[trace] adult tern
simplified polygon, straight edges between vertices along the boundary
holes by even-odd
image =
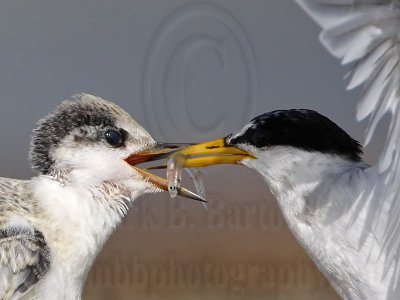
[[[328,119],[315,112],[308,110],[275,111],[258,117],[236,133],[222,139],[197,145],[177,152],[194,157],[186,161],[185,166],[201,166],[222,163],[239,163],[254,169],[264,177],[276,198],[291,231],[338,293],[343,299],[400,299],[400,146],[400,0],[296,0],[323,29],[320,39],[329,52],[346,64],[352,63],[348,90],[363,85],[364,91],[357,110],[357,119],[362,120],[369,117],[370,123],[367,129],[366,144],[370,141],[379,122],[386,114],[391,118],[385,144],[377,162],[371,166],[362,161],[360,145]]]

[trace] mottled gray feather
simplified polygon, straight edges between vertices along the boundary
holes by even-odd
[[[30,193],[29,182],[4,178],[0,178],[0,300],[11,299],[18,294],[22,295],[38,282],[48,271],[50,264],[50,252],[42,233],[34,228],[30,222],[21,216],[28,211],[32,213],[37,209],[30,197]]]

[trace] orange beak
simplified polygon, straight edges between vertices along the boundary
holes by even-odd
[[[127,157],[125,161],[129,164],[146,180],[155,186],[165,191],[168,191],[168,184],[167,180],[163,178],[139,168],[140,167],[135,166],[141,163],[153,161],[161,159],[168,158],[171,152],[173,153],[186,146],[189,144],[175,144],[157,143],[155,147],[133,154]],[[200,196],[193,192],[185,188],[181,187],[178,191],[178,194],[184,197],[203,202],[208,202]]]

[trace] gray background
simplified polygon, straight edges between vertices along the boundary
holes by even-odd
[[[150,46],[163,20],[181,6],[197,1],[144,1],[89,1],[33,1],[22,0],[18,1],[3,1],[0,5],[0,84],[2,108],[0,112],[0,133],[4,140],[0,143],[1,176],[28,177],[32,174],[26,159],[30,134],[37,120],[51,110],[62,100],[67,99],[73,94],[83,92],[91,93],[112,100],[121,105],[142,124],[151,131],[153,120],[146,118],[144,102],[144,74]],[[247,118],[273,109],[302,107],[315,109],[331,118],[355,137],[362,140],[363,126],[353,120],[358,93],[346,93],[343,78],[345,71],[322,47],[316,39],[320,29],[290,0],[273,1],[210,1],[229,12],[238,20],[245,31],[254,57],[257,77],[256,102],[253,112]],[[231,111],[229,93],[223,90],[235,85],[234,78],[220,89],[216,88],[212,91],[202,91],[202,87],[207,87],[207,78],[203,73],[197,77],[204,80],[193,88],[201,105],[195,106],[198,119],[209,118],[212,101],[218,101],[216,116],[224,110]],[[246,121],[242,120],[225,126],[227,133],[241,127]],[[212,57],[208,72],[213,72],[217,69],[212,64]],[[167,132],[170,123],[166,122],[161,124]],[[181,140],[178,133],[171,133],[171,137]],[[202,58],[207,59],[207,49]],[[199,73],[208,71],[203,67]],[[155,135],[159,140],[165,137]],[[226,98],[217,98],[220,94]],[[179,107],[174,107],[179,114]]]
[[[343,77],[347,71],[321,47],[317,37],[319,29],[293,1],[238,0],[190,1],[134,0],[99,1],[5,0],[0,3],[0,133],[2,140],[0,147],[1,177],[28,178],[32,176],[27,158],[30,135],[36,121],[50,111],[62,100],[67,99],[73,94],[83,92],[94,94],[113,101],[122,106],[159,141],[194,142],[223,136],[238,129],[254,116],[274,109],[297,108],[312,108],[332,119],[354,137],[362,141],[365,124],[356,122],[354,117],[359,91],[346,92]],[[178,233],[172,229],[163,234],[165,241],[158,234],[157,228],[147,231],[133,225],[121,229],[106,248],[99,260],[105,259],[125,242],[128,233],[138,246],[125,246],[127,253],[149,251],[147,243],[160,251],[147,252],[149,261],[163,257],[162,251],[179,255],[179,247],[167,246],[172,239],[176,245],[187,245],[186,259],[201,260],[206,254],[218,260],[218,255],[227,251],[221,239],[228,235],[207,230],[201,225],[197,231],[205,230],[195,239],[205,242],[203,251],[189,250],[191,242],[184,237],[198,234],[184,228]],[[207,186],[212,196],[216,194],[224,201],[235,201],[243,204],[243,199],[254,197],[273,203],[262,180],[250,171],[231,167],[215,167],[205,171]],[[286,229],[282,229],[274,246],[248,241],[247,248],[229,258],[233,261],[246,256],[274,260],[273,255],[262,256],[272,247],[277,254],[291,246],[293,253],[282,254],[287,262],[297,254],[306,259]],[[290,298],[290,289],[267,290],[253,289],[248,284],[237,298],[262,299],[266,292],[275,297]],[[101,290],[97,284],[88,287],[87,297],[116,296],[121,289],[112,284]],[[254,239],[269,238],[263,230],[235,231],[225,227],[226,232],[234,234],[234,241],[254,233]],[[155,196],[148,200],[155,214],[163,214],[164,208],[160,201],[168,202],[167,196]],[[305,299],[310,299],[312,293],[318,299],[326,291],[332,298],[335,294],[324,284],[319,290],[313,289],[304,292]],[[382,141],[375,139],[366,152],[367,160],[374,162]],[[176,299],[178,295],[198,295],[190,289],[186,291],[176,290],[161,290]],[[211,289],[201,296],[222,298],[219,289]],[[137,291],[126,284],[127,294],[120,294],[120,299],[127,299]],[[192,206],[186,210],[193,214],[193,218],[203,213],[198,206]],[[147,291],[141,297],[158,298],[157,294]],[[206,246],[213,238],[221,243],[216,246]],[[127,220],[133,220],[136,216],[130,214]],[[294,286],[294,295],[301,296]]]

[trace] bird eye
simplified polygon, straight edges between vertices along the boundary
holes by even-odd
[[[124,140],[124,138],[122,132],[118,130],[114,129],[109,129],[104,133],[104,137],[107,143],[113,147],[119,147],[123,144]]]

